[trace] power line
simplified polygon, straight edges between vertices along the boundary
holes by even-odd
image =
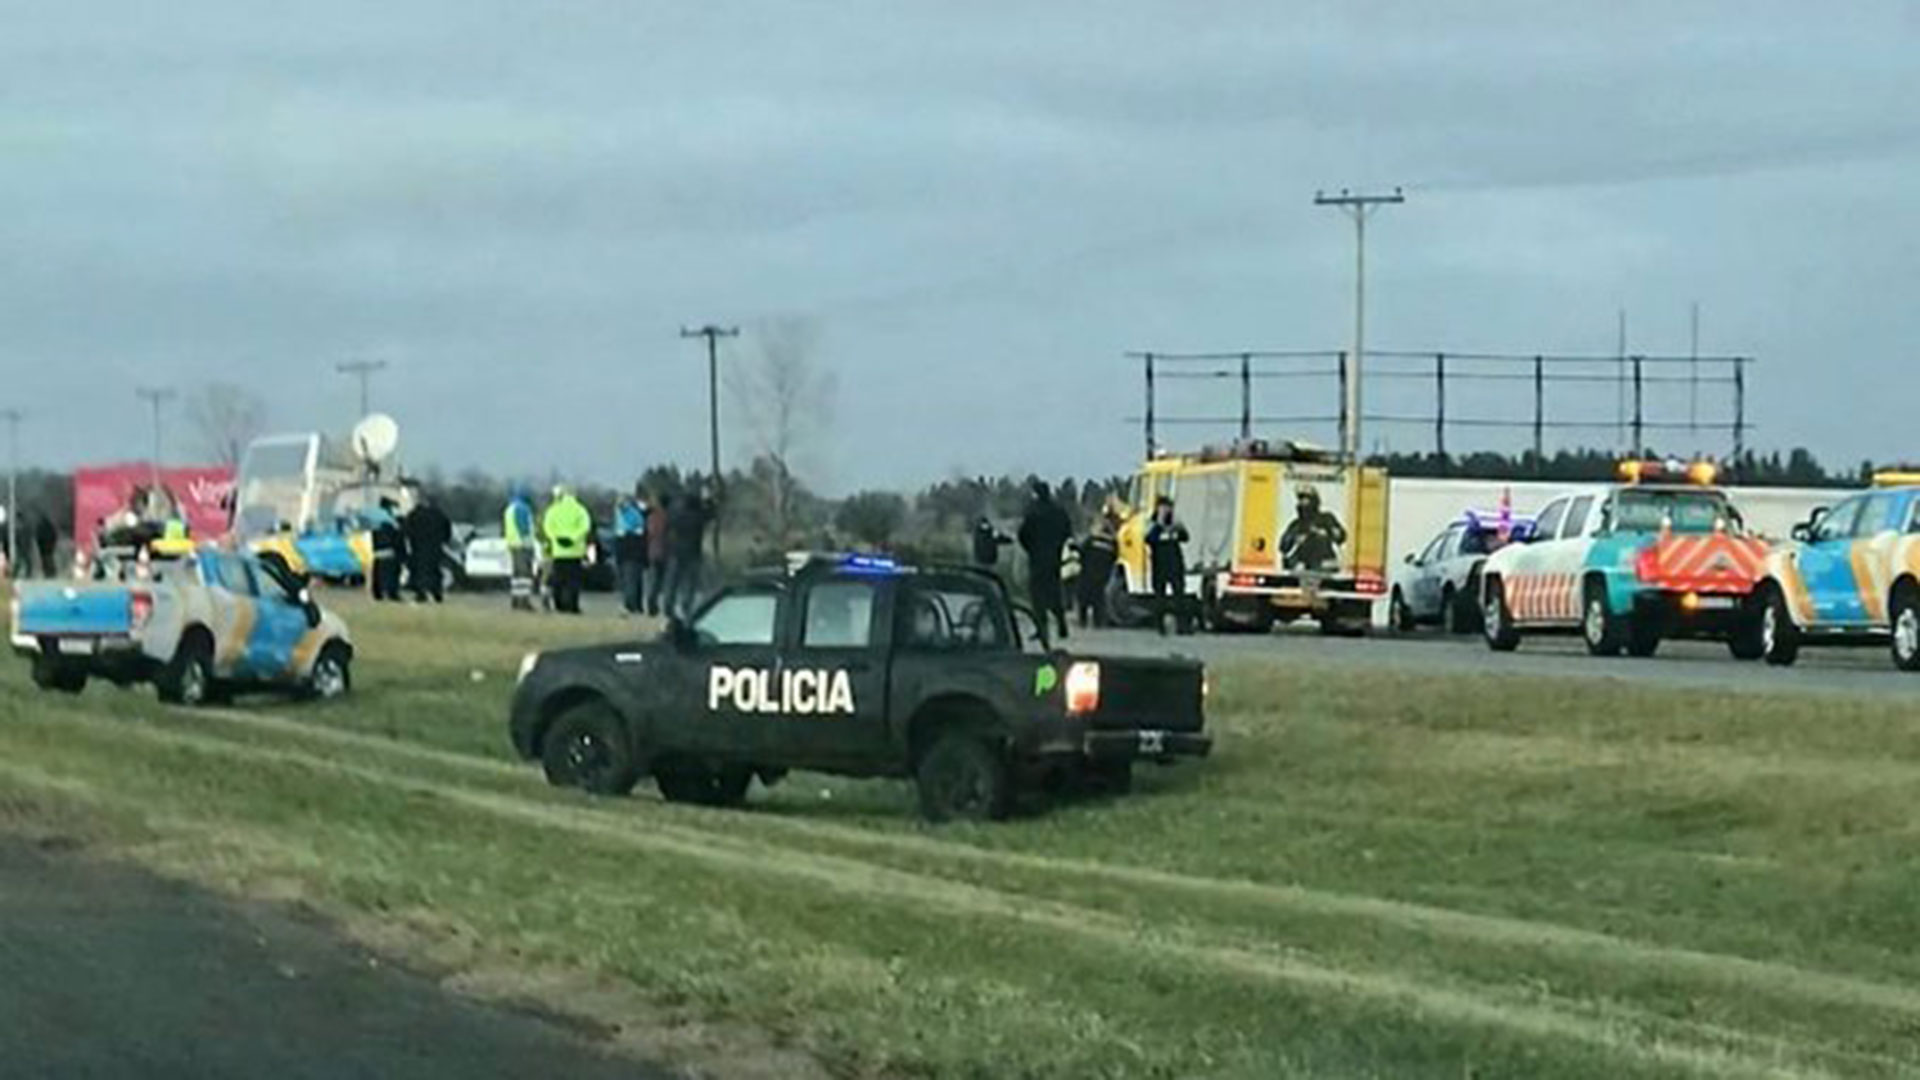
[[[1398,186],[1390,194],[1355,194],[1343,188],[1338,195],[1330,196],[1316,191],[1314,205],[1339,207],[1355,224],[1355,326],[1345,385],[1345,412],[1347,418],[1343,425],[1343,448],[1349,461],[1359,462],[1361,414],[1361,380],[1364,362],[1365,290],[1365,229],[1367,218],[1381,206],[1404,203],[1404,196]]]

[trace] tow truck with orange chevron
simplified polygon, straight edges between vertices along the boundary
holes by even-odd
[[[1724,491],[1714,485],[1716,470],[1713,464],[1631,460],[1620,463],[1620,483],[1569,490],[1546,503],[1537,516],[1533,535],[1526,542],[1507,546],[1489,558],[1482,573],[1480,598],[1486,642],[1497,652],[1517,648],[1525,633],[1578,631],[1593,655],[1651,656],[1665,637],[1723,638],[1736,659],[1757,659],[1763,652],[1758,608],[1748,601],[1767,559],[1769,544],[1747,533],[1740,513]]]

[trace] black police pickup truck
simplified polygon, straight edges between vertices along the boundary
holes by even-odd
[[[914,778],[928,820],[1003,818],[1021,786],[1077,777],[1123,790],[1135,761],[1206,755],[1212,742],[1203,729],[1204,672],[1199,662],[1179,659],[1096,659],[1023,644],[1020,622],[999,579],[967,568],[909,567],[871,556],[810,557],[790,572],[755,575],[712,596],[686,623],[676,623],[656,642],[612,644],[533,654],[524,659],[511,711],[511,740],[522,757],[540,760],[551,784],[622,795],[651,773],[666,799],[714,805],[740,804],[754,776],[770,784],[790,769]]]

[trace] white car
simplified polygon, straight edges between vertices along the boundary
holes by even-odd
[[[490,525],[478,527],[466,544],[463,553],[463,563],[466,583],[473,587],[482,588],[506,584],[511,577],[512,565],[509,547],[499,526]]]
[[[1525,540],[1535,523],[1530,515],[1506,514],[1507,539],[1501,537],[1501,514],[1493,512],[1468,511],[1441,531],[1420,552],[1408,554],[1390,594],[1389,625],[1400,632],[1414,629],[1418,625],[1440,625],[1449,633],[1475,633],[1480,626],[1479,575],[1488,556],[1508,542]]]

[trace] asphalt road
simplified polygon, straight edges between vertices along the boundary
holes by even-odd
[[[392,967],[280,908],[235,904],[139,871],[0,837],[0,1076],[208,1080],[269,1077],[275,1080],[567,1077],[571,1080],[664,1079],[666,1072],[603,1055],[582,1035],[530,1015],[491,1008],[444,993],[428,979]]]
[[[1076,635],[1066,644],[1093,652],[1144,655],[1182,654],[1208,660],[1272,657],[1362,668],[1390,668],[1556,677],[1621,678],[1703,688],[1770,694],[1816,691],[1907,695],[1920,701],[1920,675],[1896,671],[1885,646],[1804,648],[1795,667],[1778,669],[1759,662],[1733,661],[1723,643],[1711,641],[1666,641],[1651,659],[1589,657],[1578,636],[1527,636],[1516,653],[1493,653],[1479,636],[1451,636],[1435,632],[1392,634],[1379,630],[1365,639],[1324,638],[1309,624],[1268,635],[1204,635],[1160,637],[1149,631],[1098,631]]]

